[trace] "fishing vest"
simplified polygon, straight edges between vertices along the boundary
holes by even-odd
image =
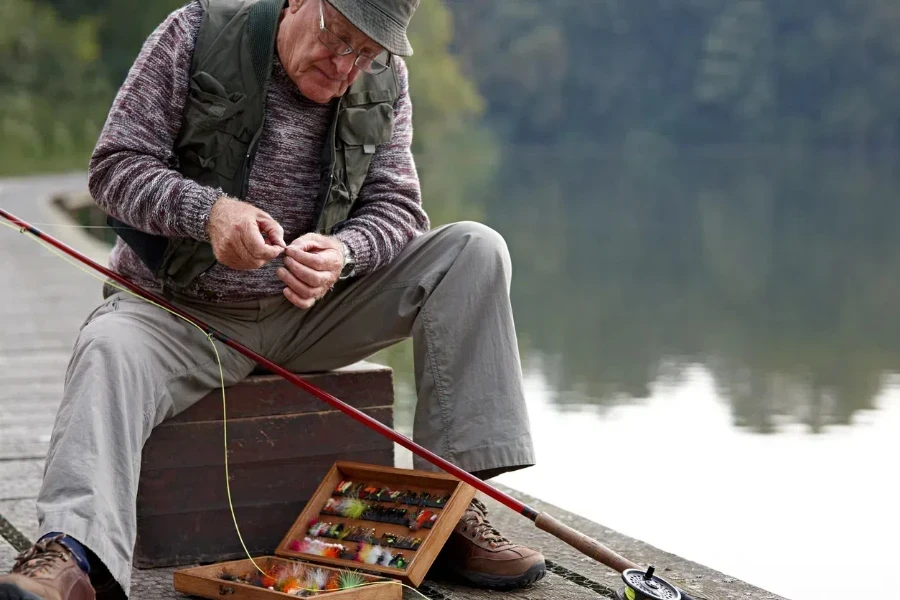
[[[200,184],[221,190],[233,198],[246,199],[250,173],[265,119],[265,103],[275,48],[275,36],[285,0],[201,0],[204,11],[192,58],[188,96],[183,115],[182,127],[175,141],[172,168]],[[377,75],[361,73],[343,96],[337,99],[322,155],[316,211],[316,232],[328,235],[351,214],[377,146],[392,140],[394,105],[400,91],[395,69],[388,69]],[[162,283],[169,279],[182,287],[216,263],[211,244],[191,239],[174,239],[146,233],[109,216],[108,223]]]

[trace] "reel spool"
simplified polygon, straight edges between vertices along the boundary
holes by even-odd
[[[625,586],[616,591],[617,600],[682,600],[682,594],[676,587],[663,579],[654,575],[654,566],[649,566],[646,572],[636,569],[627,569],[622,572],[622,576]]]

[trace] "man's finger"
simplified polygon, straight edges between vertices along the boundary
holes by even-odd
[[[277,221],[266,215],[266,217],[257,220],[257,224],[260,231],[264,236],[269,244],[283,248],[286,248],[287,246],[284,240],[284,233],[283,229]]]
[[[324,287],[331,284],[332,274],[328,271],[318,271],[311,268],[288,256],[284,260],[285,265],[296,278],[313,288]]]
[[[313,298],[305,299],[300,297],[289,288],[284,288],[283,293],[288,300],[297,307],[305,310],[310,308],[314,305],[316,300]]]
[[[255,223],[249,223],[241,229],[241,240],[249,256],[255,259],[260,260],[267,261],[275,258],[283,252],[283,248],[277,246],[269,245],[265,243],[261,233]]]
[[[321,271],[334,272],[341,266],[342,260],[340,254],[337,250],[331,249],[312,251],[305,251],[293,245],[288,247],[285,251],[288,256],[316,271]]]
[[[292,242],[291,246],[306,252],[313,252],[334,247],[328,243],[328,238],[327,238],[316,233],[306,233]]]
[[[315,298],[321,294],[321,289],[307,284],[297,278],[286,268],[278,268],[277,273],[278,277],[296,294],[302,298]]]

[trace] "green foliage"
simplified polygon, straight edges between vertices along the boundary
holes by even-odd
[[[894,101],[900,89],[900,5],[893,0],[799,0],[777,3],[754,0],[627,1],[618,0],[502,1],[452,0],[460,35],[454,44],[465,66],[487,99],[491,125],[515,142],[540,143],[580,140],[619,145],[634,131],[648,132],[682,144],[753,142],[840,146],[858,150],[897,146],[900,141],[900,104]]]
[[[117,87],[123,82],[132,63],[146,38],[160,22],[172,11],[187,3],[186,0],[36,0],[54,8],[64,18],[73,22],[89,19],[96,24],[98,41],[102,47],[102,60],[106,74],[112,84]]]
[[[52,9],[26,0],[5,0],[0,6],[0,54],[4,59],[0,64],[0,150],[0,173],[10,174],[28,170],[52,167],[63,168],[84,167],[90,150],[103,123],[110,94],[110,87],[102,76],[95,23],[88,19],[73,23],[61,21]]]
[[[480,219],[481,193],[497,165],[496,142],[481,121],[484,108],[483,100],[474,86],[462,73],[457,60],[448,50],[453,36],[451,15],[442,3],[431,1],[421,4],[412,21],[408,34],[415,53],[407,61],[410,73],[410,89],[414,110],[414,150],[423,190],[423,201],[434,225],[465,219]]]

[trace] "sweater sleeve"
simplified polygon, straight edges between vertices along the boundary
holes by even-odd
[[[392,68],[396,68],[401,91],[394,105],[394,129],[391,141],[379,147],[370,164],[369,172],[361,190],[355,210],[335,235],[352,251],[355,263],[354,275],[365,275],[385,265],[395,258],[406,244],[429,229],[429,219],[422,206],[420,185],[411,148],[413,135],[412,104],[409,94],[407,67],[400,57],[394,57]]]
[[[114,100],[90,161],[88,185],[94,201],[110,215],[143,231],[169,237],[184,237],[208,241],[206,229],[210,210],[221,191],[197,183],[183,176],[172,168],[174,141],[180,129],[189,86],[189,74],[194,44],[202,16],[202,10],[197,0],[192,0],[189,4],[171,13],[147,39]]]

